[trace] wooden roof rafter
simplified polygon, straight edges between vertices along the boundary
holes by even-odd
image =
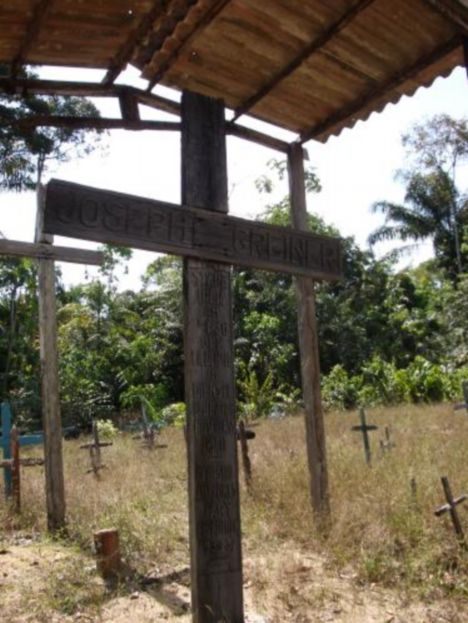
[[[0,78],[0,92],[25,96],[29,94],[45,95],[49,94],[58,95],[68,95],[86,97],[114,97],[121,100],[129,97],[144,105],[173,115],[180,116],[180,103],[156,94],[147,92],[131,86],[99,83],[30,79],[18,79]],[[159,130],[177,130],[177,123],[141,120],[137,119],[114,119],[77,117],[70,121],[63,117],[34,116],[23,122],[33,128],[42,125],[59,127],[63,125],[76,128],[101,129]],[[226,133],[263,146],[287,154],[289,147],[289,143],[275,137],[232,122],[226,122]]]
[[[425,0],[426,3],[433,8],[435,12],[444,17],[450,21],[461,30],[464,35],[468,35],[468,6],[462,5],[459,0]]]
[[[11,64],[11,69],[10,73],[12,78],[16,77],[20,68],[24,63],[28,53],[32,46],[35,42],[40,32],[44,20],[54,1],[55,0],[39,0],[33,9],[33,13],[26,30],[19,49]]]
[[[312,41],[293,59],[275,75],[260,89],[239,106],[236,109],[232,120],[234,121],[254,107],[257,103],[265,97],[277,86],[294,72],[316,52],[322,48],[333,38],[338,34],[356,18],[360,14],[372,4],[376,0],[358,0],[355,5],[339,18],[331,25],[316,39]]]
[[[129,34],[128,38],[112,60],[108,70],[102,81],[104,85],[111,85],[125,68],[135,52],[136,47],[148,36],[151,31],[156,20],[162,11],[166,10],[170,0],[155,0],[152,7],[146,14],[142,16],[135,30]]]
[[[177,32],[175,31],[165,40],[160,49],[152,58],[151,63],[158,65],[158,56],[162,57],[155,74],[151,79],[148,88],[150,90],[162,79],[170,67],[172,62],[185,50],[197,35],[212,22],[215,18],[232,0],[215,0],[212,6],[208,8],[201,20],[195,21],[193,27],[184,35],[179,38],[171,48],[166,52],[164,48],[167,47],[169,42]],[[195,5],[192,10],[196,9],[198,5]]]
[[[367,108],[393,90],[397,89],[407,81],[412,79],[418,74],[423,71],[428,67],[437,62],[461,46],[461,36],[455,36],[447,42],[441,45],[425,57],[421,58],[403,72],[393,76],[383,84],[378,85],[356,99],[344,109],[340,110],[337,114],[332,115],[323,121],[302,132],[298,142],[302,144],[323,134],[329,134],[334,126],[341,125],[358,113],[363,109]]]

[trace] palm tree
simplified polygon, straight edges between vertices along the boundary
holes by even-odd
[[[432,238],[437,264],[454,279],[462,272],[467,260],[467,252],[459,238],[468,223],[468,198],[460,194],[448,173],[439,167],[436,170],[426,174],[414,173],[409,176],[403,205],[385,201],[376,202],[372,207],[373,212],[379,212],[385,214],[385,223],[369,236],[368,241],[372,245],[378,242],[398,239],[417,243]],[[408,251],[408,245],[393,253],[400,255]]]

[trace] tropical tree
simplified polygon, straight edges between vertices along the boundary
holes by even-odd
[[[99,112],[93,103],[84,98],[65,96],[9,95],[1,94],[0,99],[0,189],[18,191],[34,189],[41,179],[51,162],[62,162],[89,154],[98,144],[98,132],[82,129],[35,127],[28,124],[27,119],[32,116],[48,115],[67,116],[99,116]],[[7,75],[7,69],[0,65],[0,75]],[[24,77],[35,77],[32,73],[27,73]]]
[[[460,239],[468,223],[468,198],[460,194],[448,173],[440,168],[430,173],[424,174],[419,172],[413,173],[408,179],[404,205],[385,201],[374,203],[372,210],[385,214],[385,223],[371,234],[368,239],[371,245],[382,241],[399,239],[403,241],[420,242],[429,239],[433,241],[435,256],[438,264],[453,278],[462,272],[468,258],[465,246]],[[405,247],[396,251],[396,255],[403,253],[409,249]]]
[[[398,175],[406,184],[405,200],[402,205],[386,201],[380,201],[374,204],[372,210],[385,214],[385,223],[369,236],[369,243],[374,244],[381,241],[398,239],[417,243],[427,239],[432,240],[437,264],[444,269],[453,280],[465,270],[468,257],[466,234],[468,227],[468,196],[457,187],[457,173],[460,167],[468,158],[468,119],[455,120],[447,115],[438,115],[423,123],[414,125],[409,132],[402,137],[403,144],[406,148],[409,162],[406,168],[399,171]],[[393,252],[397,255],[407,251],[408,247]]]

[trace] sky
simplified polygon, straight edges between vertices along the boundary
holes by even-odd
[[[383,216],[370,213],[373,202],[381,200],[403,201],[404,187],[394,179],[395,172],[406,162],[400,136],[414,124],[443,112],[457,118],[467,116],[468,82],[465,69],[457,67],[448,78],[438,78],[429,89],[421,88],[411,98],[404,96],[397,105],[390,104],[380,113],[373,113],[366,122],[359,121],[352,129],[346,129],[337,137],[332,137],[324,144],[311,140],[305,145],[309,155],[309,164],[314,167],[322,183],[322,192],[308,196],[308,209],[336,227],[343,236],[354,236],[359,246],[366,247],[368,234],[383,223]],[[180,199],[180,138],[177,132],[136,131],[112,130],[104,140],[105,148],[84,158],[60,165],[49,172],[47,176],[84,184],[177,203]],[[230,213],[246,218],[255,218],[264,211],[266,203],[282,198],[287,192],[287,183],[279,184],[272,196],[259,195],[255,187],[255,180],[267,172],[267,162],[272,158],[283,158],[277,152],[234,137],[228,137],[228,164]],[[9,239],[32,241],[35,221],[35,197],[33,193],[0,193],[0,231]],[[120,277],[121,288],[140,288],[140,278],[146,267],[156,256],[150,252],[135,251],[127,274]],[[89,80],[100,80],[101,73],[81,70],[43,68],[40,74],[42,78]],[[83,281],[85,273],[92,276],[97,269],[68,264],[60,264],[64,281],[69,284]],[[254,121],[242,119],[239,121],[287,140],[294,140],[294,135]],[[93,99],[103,116],[119,116],[118,103],[103,99]],[[430,257],[432,250],[429,242],[404,261],[405,265],[414,264]],[[144,87],[144,83],[131,68],[121,76],[119,82]],[[93,243],[56,237],[55,244],[95,248]],[[140,107],[142,117],[175,120],[170,115]],[[176,99],[178,94],[159,87],[156,92]],[[378,251],[382,253],[388,249],[382,246]]]

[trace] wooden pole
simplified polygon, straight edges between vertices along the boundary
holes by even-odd
[[[232,325],[231,269],[225,265],[187,258],[184,262],[184,307],[185,395],[187,406],[187,427],[192,609],[194,623],[243,623],[242,566],[236,430],[236,409]],[[182,203],[227,213],[227,176],[224,107],[221,101],[184,91],[182,98]]]
[[[248,491],[250,490],[252,482],[252,470],[251,463],[249,455],[248,447],[248,443],[244,421],[240,419],[238,427],[241,452],[242,462],[244,474],[245,484]]]
[[[16,426],[14,426],[11,431],[11,444],[12,466],[11,470],[12,482],[12,489],[15,511],[19,513],[21,509],[21,495],[20,472],[20,453],[19,434]]]
[[[62,447],[62,432],[59,397],[58,358],[56,333],[57,329],[55,289],[55,276],[54,261],[49,259],[38,259],[39,326],[40,340],[42,410],[44,437],[46,497],[47,511],[47,522],[49,531],[53,532],[63,529],[65,525],[65,498]],[[43,188],[38,186],[38,197],[36,231],[36,243],[53,243],[53,237],[43,233]]]
[[[315,304],[315,285],[313,279],[306,277],[296,277],[296,286],[298,305],[298,331],[301,365],[302,387],[305,410],[307,452],[310,478],[310,490],[312,506],[315,515],[322,521],[326,519],[330,512],[325,436],[320,384],[320,371],[318,337]],[[289,184],[292,221],[295,228],[302,231],[308,231],[303,154],[303,148],[297,144],[291,144],[288,154]]]

